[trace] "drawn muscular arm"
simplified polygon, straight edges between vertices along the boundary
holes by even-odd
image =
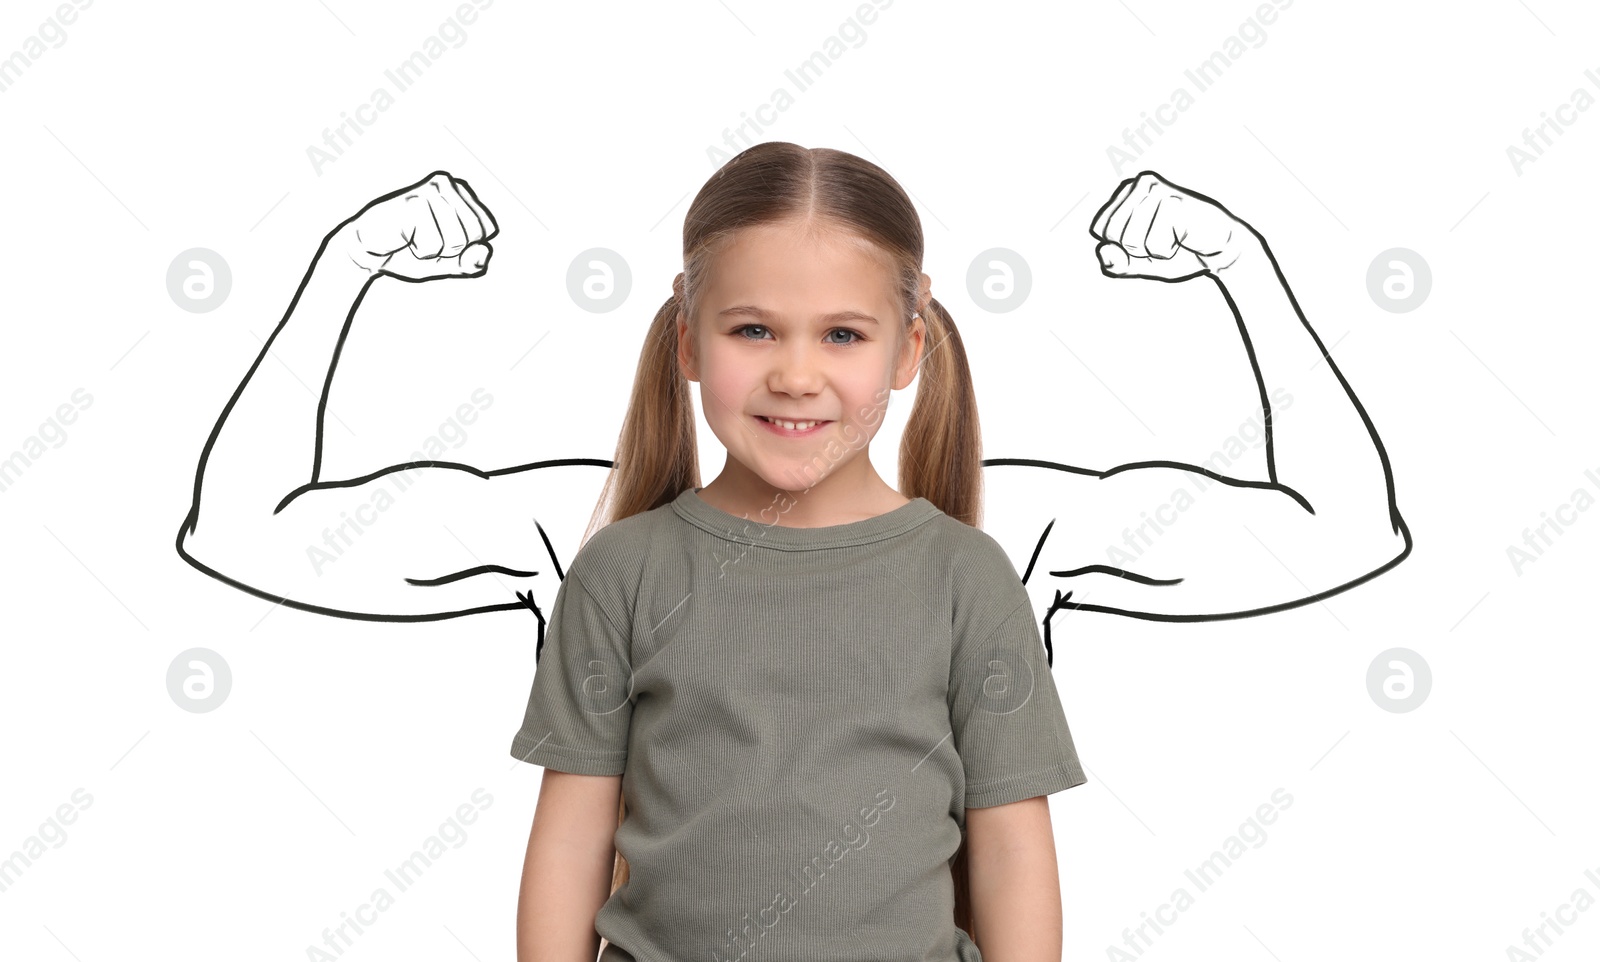
[[[321,479],[322,442],[334,369],[363,297],[372,284],[482,276],[498,226],[468,185],[442,172],[375,200],[326,235],[289,308],[225,407],[203,449],[196,473],[193,503],[178,533],[177,552],[193,566],[237,588],[305,610],[368,620],[424,620],[533,606],[533,589],[552,599],[561,573],[558,557],[575,554],[578,535],[565,516],[533,517],[537,505],[553,504],[559,475],[579,470],[600,483],[610,462],[585,459],[545,462],[492,472],[434,459],[402,463],[362,478],[328,481]]]
[[[1211,199],[1171,185],[1151,171],[1122,183],[1091,226],[1105,276],[1178,282],[1205,275],[1215,282],[1234,317],[1254,374],[1265,423],[1267,479],[1245,480],[1210,467],[1167,461],[1133,463],[1098,472],[1029,459],[986,459],[986,502],[1018,498],[1051,505],[1052,520],[1025,545],[1017,534],[1009,545],[1032,590],[1050,595],[1047,606],[1177,621],[1244,617],[1306,604],[1362,583],[1404,560],[1412,543],[1396,505],[1390,462],[1370,418],[1303,314],[1263,237]]]

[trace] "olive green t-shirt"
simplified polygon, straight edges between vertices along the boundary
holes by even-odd
[[[544,768],[587,775],[620,775],[627,812],[613,843],[629,864],[630,876],[599,910],[594,927],[609,943],[602,962],[982,962],[978,948],[954,923],[951,863],[965,832],[965,811],[1057,792],[1085,782],[1026,589],[1010,559],[993,537],[942,512],[924,497],[867,520],[818,528],[783,527],[777,508],[749,521],[714,507],[689,488],[672,502],[603,527],[579,550],[557,592],[513,756]]]

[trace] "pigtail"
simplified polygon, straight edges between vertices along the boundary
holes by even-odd
[[[925,497],[949,516],[975,527],[981,527],[982,471],[982,450],[977,403],[964,345],[952,318],[937,300],[932,298],[922,312],[926,331],[915,402],[901,441],[898,469],[898,488],[906,497]]]
[[[681,309],[680,282],[674,282],[674,294],[660,306],[647,332],[637,363],[633,387],[609,473],[583,538],[584,542],[606,524],[667,504],[687,488],[700,486],[694,410],[688,380],[678,364],[677,319]]]

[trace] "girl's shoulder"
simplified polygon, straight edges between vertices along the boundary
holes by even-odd
[[[1009,565],[1010,561],[1006,551],[997,539],[986,531],[966,523],[941,511],[929,521],[931,529],[944,547],[973,565]]]
[[[644,563],[652,544],[658,543],[671,508],[669,504],[614,521],[600,528],[579,548],[569,565],[569,571],[580,572],[586,585],[598,577],[609,577],[631,582],[637,580],[632,576]]]
[[[941,553],[949,557],[961,576],[954,584],[963,592],[985,594],[1008,590],[1021,584],[1022,579],[1015,561],[1000,542],[988,532],[942,513],[934,522],[937,526],[937,536],[941,543]]]

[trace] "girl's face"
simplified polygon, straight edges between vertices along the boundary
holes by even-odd
[[[832,490],[850,495],[882,487],[864,454],[882,421],[890,393],[912,383],[922,352],[925,329],[919,317],[908,337],[900,333],[906,321],[888,269],[859,245],[835,233],[802,231],[791,223],[748,228],[718,254],[708,284],[699,293],[697,328],[692,338],[683,314],[678,319],[679,361],[688,379],[701,383],[702,410],[708,424],[728,451],[732,483],[750,499],[810,489],[826,478]],[[826,422],[806,430],[790,431],[767,419]],[[919,314],[928,297],[929,279],[924,273]]]

